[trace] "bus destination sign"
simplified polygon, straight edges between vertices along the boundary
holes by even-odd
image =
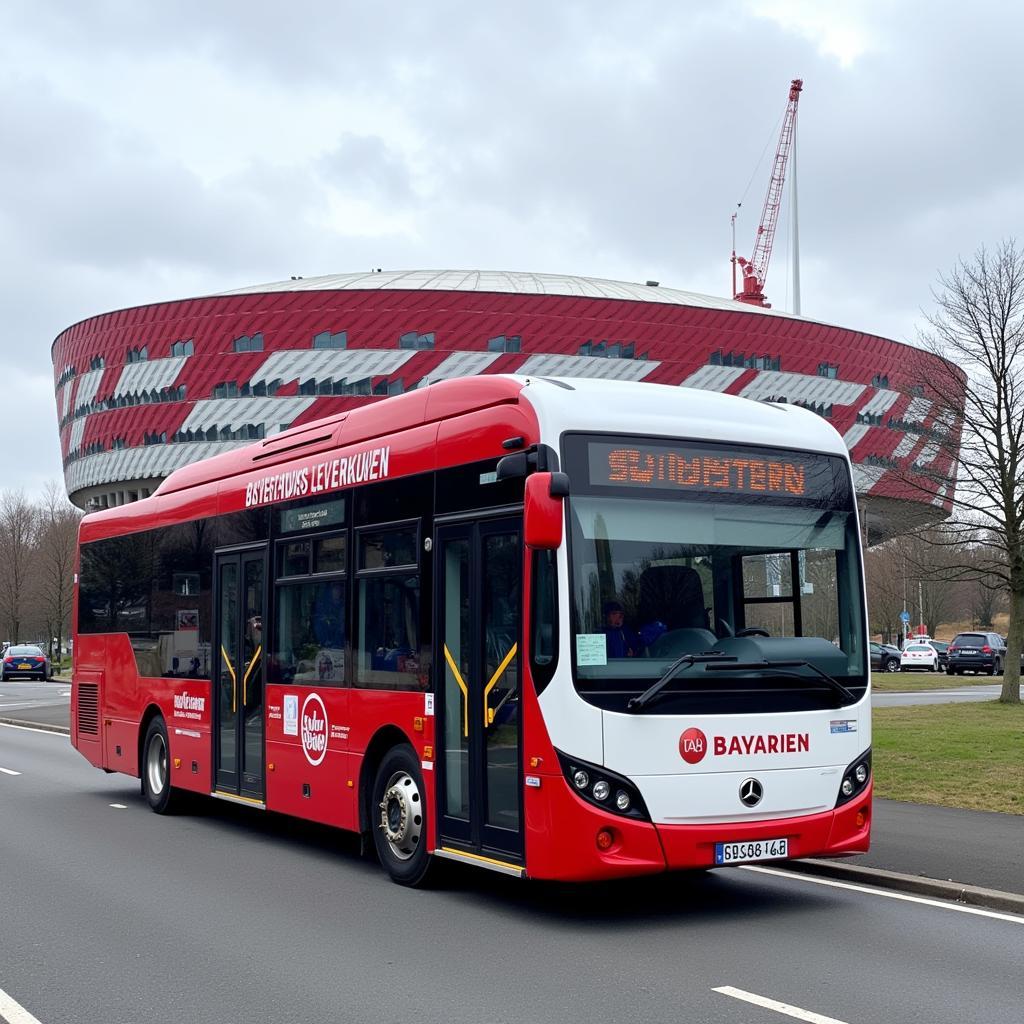
[[[727,446],[705,447],[635,443],[612,443],[591,441],[588,446],[590,484],[594,485],[695,493],[806,498],[815,498],[831,492],[834,486],[831,461],[828,457],[785,452],[753,452],[749,450],[730,450]]]

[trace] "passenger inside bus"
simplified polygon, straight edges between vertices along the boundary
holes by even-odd
[[[617,600],[605,601],[603,608],[607,656],[612,658],[633,657],[642,654],[642,646],[639,635],[631,628],[625,624],[625,612],[622,603]]]

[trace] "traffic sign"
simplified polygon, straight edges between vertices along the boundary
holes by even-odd
[[[909,611],[903,610],[900,615],[900,618],[903,623],[909,623],[911,618]]]

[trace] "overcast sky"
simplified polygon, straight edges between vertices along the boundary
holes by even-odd
[[[653,2],[357,3],[346,0],[134,2],[130,0],[4,0],[0,5],[0,306],[3,312],[0,423],[0,484],[36,493],[61,472],[49,344],[66,325],[110,309],[278,280],[369,269],[474,268],[555,272],[660,283],[721,296],[729,292],[730,215],[741,198],[737,249],[751,250],[790,78],[803,77],[798,140],[803,315],[901,340],[913,340],[938,273],[981,246],[1021,233],[1024,85],[1019,72],[1024,10],[1008,3],[763,0]],[[766,291],[776,308],[789,308],[788,213],[784,211]]]

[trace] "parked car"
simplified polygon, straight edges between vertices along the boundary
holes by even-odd
[[[929,640],[930,645],[936,649],[939,657],[939,671],[945,671],[947,667],[949,642],[934,640]]]
[[[939,656],[937,650],[929,643],[910,643],[902,651],[900,661],[900,671],[910,671],[917,670],[938,672]]]
[[[11,679],[20,676],[45,680],[51,678],[52,672],[49,659],[39,646],[31,645],[12,645],[5,650],[0,665],[0,681]]]
[[[917,635],[908,636],[903,642],[902,649],[906,649],[908,645],[922,642],[929,643],[933,640],[929,635],[925,634]]]
[[[1001,636],[993,632],[972,631],[957,634],[949,645],[946,671],[948,675],[958,675],[968,671],[993,675],[1002,673],[1005,659],[1006,648]]]
[[[899,671],[901,651],[893,645],[870,642],[869,647],[871,666],[872,671],[887,672],[894,672]]]

